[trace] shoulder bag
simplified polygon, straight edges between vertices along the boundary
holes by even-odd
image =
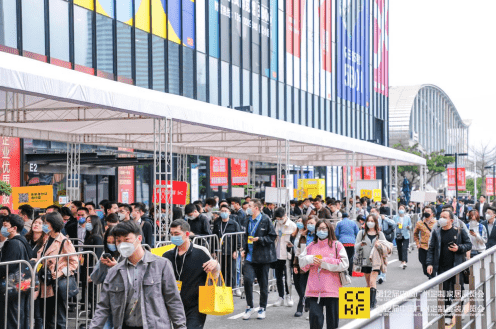
[[[351,284],[351,278],[348,273],[348,270],[343,271],[339,272],[339,275],[341,283],[342,286],[346,286]],[[333,242],[335,243],[335,253],[337,259],[338,257],[337,242]]]

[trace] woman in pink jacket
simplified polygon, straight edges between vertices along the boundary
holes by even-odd
[[[328,220],[322,219],[317,222],[316,236],[314,240],[299,256],[299,262],[300,266],[303,271],[309,271],[309,275],[305,294],[306,298],[305,303],[308,304],[310,311],[310,329],[319,329],[323,328],[324,322],[323,308],[326,307],[326,329],[334,329],[339,327],[339,288],[342,286],[339,273],[348,269],[349,262],[346,251],[342,244],[337,240],[333,227]]]

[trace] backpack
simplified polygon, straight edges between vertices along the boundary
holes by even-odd
[[[479,228],[479,232],[480,236],[482,236],[483,228],[483,224],[479,223],[478,222]],[[466,223],[467,228],[470,230],[470,227],[469,223]]]

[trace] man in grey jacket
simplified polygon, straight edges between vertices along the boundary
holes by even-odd
[[[132,220],[118,224],[113,230],[118,251],[125,259],[110,269],[102,286],[101,297],[90,325],[90,329],[96,329],[103,328],[109,316],[113,317],[113,326],[117,329],[170,329],[172,325],[176,329],[186,329],[186,319],[183,306],[170,261],[152,254],[141,247],[142,236],[140,226]]]

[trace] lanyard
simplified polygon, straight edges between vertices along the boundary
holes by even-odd
[[[225,226],[224,230],[222,230],[222,226],[223,222],[221,220],[220,226],[221,236],[223,236],[227,228],[228,224],[228,222],[226,222],[226,226]]]
[[[257,229],[259,224],[260,224],[261,220],[261,219],[256,223],[255,227],[253,227],[253,223],[251,221],[250,223],[250,227],[253,229],[250,229],[250,234],[251,232],[250,236],[254,236],[254,232],[255,233]]]
[[[183,271],[185,259],[186,255],[188,251],[185,252],[183,258],[182,267],[181,265],[181,270],[182,271],[178,272],[177,267],[177,261],[178,249],[176,248],[175,262],[174,263],[175,267],[175,271],[178,276],[178,280],[180,281],[181,279],[181,275]]]

